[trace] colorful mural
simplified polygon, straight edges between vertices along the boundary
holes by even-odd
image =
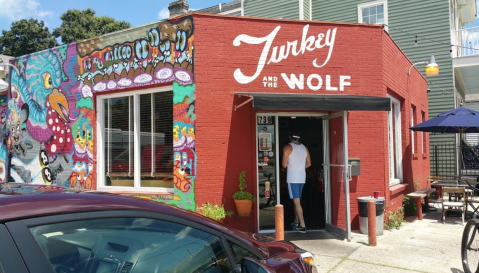
[[[0,146],[0,181],[6,181],[9,172],[9,181],[26,184],[54,185],[79,189],[94,189],[96,185],[95,146],[96,114],[93,98],[94,94],[105,92],[120,91],[127,88],[131,90],[168,83],[173,84],[174,106],[174,176],[174,196],[153,196],[152,199],[173,204],[191,210],[195,210],[194,193],[194,180],[196,175],[194,91],[193,67],[194,53],[194,25],[191,17],[185,17],[176,22],[164,21],[158,23],[149,29],[145,29],[144,36],[107,46],[108,41],[127,36],[122,32],[105,37],[98,37],[20,57],[13,64],[19,68],[20,74],[13,70],[11,76],[11,89],[8,99],[0,100],[1,120],[0,132],[5,140],[4,145]],[[10,169],[6,168],[10,158]]]

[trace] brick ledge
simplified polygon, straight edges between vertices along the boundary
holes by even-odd
[[[401,184],[395,185],[391,187],[390,188],[390,195],[395,195],[401,192],[406,191],[407,187],[407,184],[403,184],[405,183]]]

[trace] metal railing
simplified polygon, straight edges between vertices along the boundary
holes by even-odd
[[[458,165],[459,146],[455,143],[446,143],[436,144],[431,146],[431,155],[430,159],[431,167],[431,175],[440,176],[457,176],[459,171],[461,176],[479,176],[479,145],[471,145],[464,141],[463,140],[462,147],[461,170],[459,170]]]
[[[479,55],[479,27],[472,27],[474,28],[469,28],[458,30],[452,31],[452,44],[455,45],[452,50],[452,58],[470,56],[475,55]]]

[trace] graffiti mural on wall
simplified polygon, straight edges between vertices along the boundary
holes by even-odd
[[[160,22],[157,27],[149,29],[147,36],[133,41],[106,47],[98,50],[96,46],[95,40],[76,43],[80,67],[78,78],[82,86],[82,92],[89,94],[93,92],[100,92],[176,81],[184,85],[193,84],[193,22],[191,18],[185,18],[176,24],[166,21]],[[101,38],[97,38],[96,42],[100,43]]]
[[[137,88],[166,83],[173,84],[174,104],[174,140],[175,164],[173,169],[175,185],[173,198],[157,198],[161,201],[174,204],[187,209],[194,210],[194,179],[196,175],[195,129],[193,65],[194,47],[194,25],[191,17],[184,17],[177,22],[163,21],[148,29],[140,37],[112,45],[105,45],[105,37],[98,37],[21,57],[13,63],[20,69],[20,75],[13,70],[11,76],[11,89],[8,102],[4,99],[0,103],[1,116],[0,131],[6,141],[0,148],[0,179],[6,180],[5,170],[8,163],[7,148],[11,158],[10,178],[15,182],[21,183],[55,185],[83,189],[92,189],[96,186],[95,146],[96,114],[93,98],[94,94],[109,91],[120,91],[126,88]]]
[[[195,146],[195,115],[194,111],[195,93],[195,85],[182,86],[177,83],[173,83],[174,93],[173,101],[174,105],[173,113],[174,115],[173,134],[174,146],[173,144],[174,158],[174,178],[175,188],[179,190],[180,202],[179,207],[190,207],[195,204],[184,203],[194,200],[193,195],[194,182],[196,175],[196,155],[194,150]],[[188,196],[191,198],[186,198]]]

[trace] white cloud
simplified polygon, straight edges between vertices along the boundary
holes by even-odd
[[[49,11],[42,10],[40,3],[36,0],[0,0],[0,16],[7,19],[11,21],[17,21],[21,19],[27,19],[32,18],[41,19],[53,15],[53,12]]]
[[[158,17],[160,20],[165,19],[169,17],[169,12],[168,8],[164,8],[160,10],[158,14]]]

